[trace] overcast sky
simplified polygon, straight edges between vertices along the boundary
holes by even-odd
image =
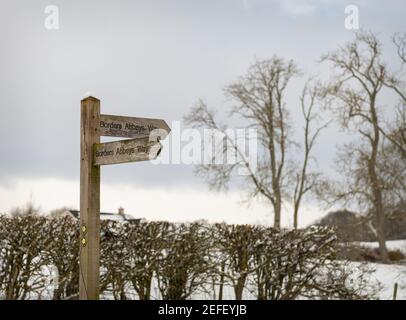
[[[294,59],[306,74],[324,73],[325,69],[317,61],[321,55],[352,39],[354,33],[344,28],[345,6],[354,3],[359,9],[361,27],[378,33],[385,46],[387,60],[393,59],[389,40],[395,31],[406,31],[406,1],[270,0],[211,0],[77,1],[2,0],[0,6],[0,143],[1,147],[0,170],[0,212],[8,211],[12,207],[23,204],[31,198],[45,210],[63,206],[79,207],[79,102],[89,91],[101,100],[102,113],[159,118],[165,119],[170,126],[172,121],[181,120],[198,98],[202,98],[213,108],[225,110],[227,103],[222,93],[223,88],[242,74],[256,58],[269,58],[276,54],[287,59]],[[234,188],[227,194],[211,193],[202,179],[193,175],[193,166],[181,165],[155,165],[147,163],[135,163],[102,168],[102,211],[116,211],[119,206],[125,207],[127,212],[150,219],[186,220],[207,219],[214,221],[225,220],[231,222],[271,222],[270,208],[260,203],[254,203],[249,207],[239,205],[240,192]],[[333,127],[325,132],[315,151],[319,167],[326,172],[333,172],[332,168],[336,145],[345,138]],[[60,29],[48,31],[44,25],[46,5],[58,6]],[[301,222],[302,226],[320,216],[323,212],[310,203]],[[297,80],[290,88],[288,102],[294,104],[298,96],[301,80]],[[285,217],[285,225],[291,224],[291,217]]]

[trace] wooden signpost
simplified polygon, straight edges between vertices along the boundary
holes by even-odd
[[[100,246],[100,166],[103,165],[152,160],[159,156],[162,146],[159,141],[165,139],[171,130],[164,120],[100,114],[100,101],[93,97],[87,97],[81,101],[81,152],[80,175],[80,249],[79,300],[99,300]],[[133,138],[119,141],[100,143],[100,136]]]
[[[135,139],[96,144],[94,150],[94,165],[102,165],[115,164],[140,161],[152,160],[156,159],[162,149],[162,145],[158,142],[154,141],[149,141],[149,138],[143,138],[139,139]]]
[[[150,138],[150,140],[157,139],[164,140],[171,130],[164,120],[158,119],[141,118],[110,115],[100,115],[100,135],[105,136],[132,138]]]

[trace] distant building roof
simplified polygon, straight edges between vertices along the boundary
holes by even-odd
[[[120,213],[116,213],[100,212],[100,219],[103,220],[125,221],[129,221],[129,220],[133,221],[136,220],[140,221],[143,220],[139,218],[135,218],[132,216],[124,213],[124,210],[119,210]],[[80,211],[78,210],[68,210],[69,213],[74,217],[78,219],[80,218]]]

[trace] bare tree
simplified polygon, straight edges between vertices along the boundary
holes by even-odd
[[[147,223],[130,223],[126,226],[130,227],[128,231],[129,235],[128,243],[129,249],[129,255],[125,264],[125,269],[130,281],[140,300],[151,300],[151,287],[154,275],[159,268],[159,264],[163,257],[163,253],[165,249],[166,241],[168,238],[172,228],[168,222],[149,222]]]
[[[79,281],[79,259],[78,255],[79,249],[79,228],[78,221],[74,218],[70,216],[60,216],[61,210],[54,210],[52,213],[51,218],[47,219],[46,230],[49,237],[52,240],[46,250],[46,254],[50,262],[57,270],[57,282],[54,287],[53,300],[70,299],[77,299],[79,291],[78,285]]]
[[[100,280],[100,292],[111,292],[115,300],[128,300],[127,288],[128,278],[124,267],[129,255],[129,242],[127,225],[119,221],[103,220],[101,224],[101,238],[100,242],[101,246],[100,255],[100,271],[101,275]]]
[[[0,296],[7,300],[19,300],[40,298],[46,286],[47,280],[43,273],[43,269],[49,262],[45,253],[45,249],[49,246],[52,240],[46,228],[46,219],[30,213],[29,207],[27,207],[28,212],[23,209],[18,210],[19,214],[10,217],[0,216]]]
[[[395,45],[397,49],[397,52],[399,57],[403,63],[406,63],[406,33],[396,33],[393,37],[393,42]]]
[[[40,214],[40,208],[35,205],[34,202],[30,200],[24,206],[13,208],[10,213],[11,216],[14,217],[35,216],[41,215]]]
[[[259,300],[291,300],[305,297],[313,299],[321,298],[326,299],[357,299],[368,298],[368,292],[361,292],[368,287],[368,283],[363,277],[367,275],[367,270],[357,266],[359,272],[357,282],[354,286],[349,286],[349,281],[354,271],[349,264],[336,260],[336,253],[337,239],[332,229],[319,227],[297,230],[279,230],[257,227],[256,232],[258,240],[252,243],[254,252],[251,267],[254,271],[252,279],[252,290]]]
[[[214,225],[215,230],[216,246],[218,250],[222,268],[216,271],[231,284],[234,290],[236,300],[243,300],[243,294],[248,278],[253,271],[251,263],[254,253],[254,249],[253,245],[257,236],[254,226],[249,225],[228,225],[223,223]]]
[[[385,128],[381,126],[380,129],[381,133],[395,146],[400,150],[404,159],[406,159],[406,83],[404,80],[405,73],[404,69],[404,65],[406,62],[406,33],[402,34],[398,33],[393,36],[393,42],[397,48],[397,52],[401,62],[401,68],[395,72],[391,72],[387,71],[388,74],[384,81],[385,86],[393,90],[399,98],[399,103],[396,107],[396,115],[394,121]]]
[[[189,298],[193,293],[203,289],[203,285],[207,283],[211,268],[211,265],[207,259],[209,247],[207,234],[202,231],[200,223],[194,223],[190,224],[171,224],[172,231],[165,240],[164,254],[160,260],[156,271],[158,288],[164,300],[183,300]]]
[[[380,127],[381,132],[386,139],[397,148],[401,155],[404,160],[406,159],[406,101],[400,103],[396,108],[396,112],[395,117],[391,124],[387,125],[387,129]]]
[[[383,182],[383,195],[386,212],[386,219],[395,218],[394,215],[398,208],[406,208],[406,161],[405,154],[394,144],[389,142],[383,145],[379,159],[378,164],[380,178]],[[394,134],[390,134],[395,138],[399,131]],[[397,141],[402,141],[397,138],[396,137]]]
[[[313,109],[316,92],[306,88],[303,93],[304,96],[310,94],[312,101],[309,106],[304,106],[304,99],[302,95],[302,111],[305,118],[306,125],[304,161],[299,173],[291,161],[288,152],[295,143],[292,138],[292,133],[288,110],[285,101],[285,95],[288,84],[292,78],[300,74],[294,61],[285,61],[277,57],[267,60],[258,61],[249,67],[247,74],[225,89],[225,93],[235,103],[230,114],[238,116],[245,122],[247,128],[254,128],[258,130],[258,139],[261,148],[255,168],[249,162],[244,155],[244,151],[227,132],[226,127],[215,118],[215,112],[209,109],[203,101],[199,101],[197,104],[185,118],[187,123],[196,127],[214,129],[224,134],[225,140],[224,144],[217,148],[218,152],[226,154],[230,149],[237,153],[239,159],[235,163],[226,165],[204,164],[198,167],[197,172],[205,176],[212,187],[222,188],[228,184],[234,171],[238,168],[244,167],[248,173],[247,177],[249,192],[249,198],[260,196],[270,202],[274,215],[274,228],[280,228],[283,201],[294,198],[296,223],[299,210],[303,195],[311,189],[315,180],[309,181],[310,176],[307,171],[311,151],[321,128],[312,134],[310,125],[314,119]],[[294,175],[297,186],[293,192],[290,184]]]
[[[349,265],[336,260],[335,233],[326,228],[313,227],[303,230],[282,230],[257,226],[217,224],[213,225],[200,223],[176,224],[165,222],[140,223],[132,222],[102,221],[102,271],[101,291],[111,293],[114,299],[124,299],[135,298],[137,293],[140,299],[150,299],[151,281],[164,299],[186,299],[197,293],[204,292],[216,298],[216,287],[221,290],[223,284],[230,284],[234,289],[236,299],[242,299],[247,290],[259,299],[336,298],[370,298],[369,290],[364,294],[359,291],[367,285],[359,269],[353,281],[354,270],[348,270]],[[77,242],[78,222],[70,217],[48,218],[32,215],[14,217],[0,216],[0,298],[11,299],[71,298],[77,295],[77,279],[79,275]],[[48,292],[50,276],[41,269],[48,269],[53,265],[58,268],[59,280],[53,294]]]
[[[359,138],[356,143],[347,144],[340,159],[341,168],[343,173],[347,173],[347,183],[346,190],[339,193],[338,198],[347,200],[356,198],[360,201],[370,205],[376,224],[376,230],[382,259],[387,262],[388,258],[385,242],[385,233],[384,226],[385,212],[383,195],[384,183],[379,175],[378,162],[382,152],[384,120],[382,106],[379,99],[382,95],[383,89],[390,78],[388,68],[382,59],[382,48],[380,42],[374,34],[366,32],[356,33],[356,39],[335,51],[324,56],[322,60],[331,62],[334,67],[339,71],[325,92],[328,97],[332,97],[335,103],[331,109],[338,115],[343,127],[356,133]]]
[[[309,163],[311,159],[311,154],[317,139],[323,129],[324,129],[328,126],[329,122],[323,124],[312,131],[312,124],[320,117],[317,112],[321,110],[321,106],[326,107],[325,105],[327,102],[323,100],[320,94],[320,84],[317,83],[313,85],[311,79],[305,83],[300,100],[301,111],[305,122],[304,128],[303,159],[301,167],[301,170],[297,170],[291,176],[295,179],[292,183],[295,187],[293,193],[293,225],[296,230],[298,227],[298,222],[299,212],[303,197],[309,192],[316,188],[319,184],[319,179],[321,178],[321,174],[317,172],[309,172]]]

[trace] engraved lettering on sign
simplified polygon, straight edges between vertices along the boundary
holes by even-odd
[[[117,129],[120,130],[122,129],[122,125],[119,123],[112,122],[108,122],[100,121],[100,127],[103,128]]]
[[[102,165],[120,163],[151,160],[156,158],[159,154],[162,146],[158,141],[150,141],[147,137],[142,139],[138,139],[126,140],[96,144],[94,151],[94,165]]]
[[[110,115],[101,115],[100,117],[99,135],[103,136],[107,136],[131,138],[149,138],[156,141],[164,139],[171,130],[164,120],[158,119],[141,118]]]
[[[112,150],[108,151],[105,150],[101,151],[96,151],[96,157],[110,156],[113,155],[113,151]]]

